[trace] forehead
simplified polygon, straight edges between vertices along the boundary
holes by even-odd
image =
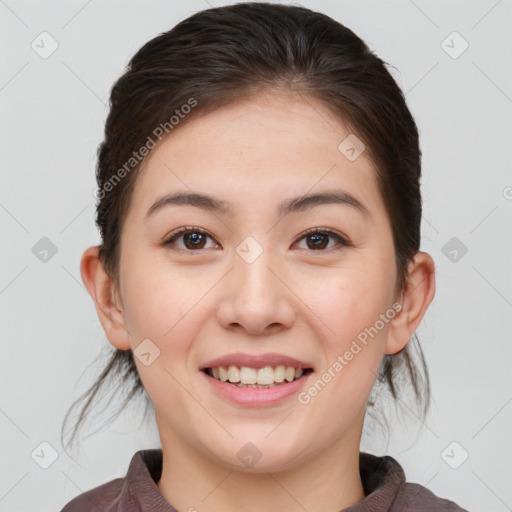
[[[296,94],[272,93],[258,95],[250,99],[219,108],[204,115],[200,114],[176,129],[147,156],[141,168],[132,203],[138,215],[144,216],[155,200],[167,193],[179,190],[209,194],[246,208],[264,204],[275,205],[290,197],[328,189],[342,189],[355,196],[370,210],[384,208],[378,189],[373,164],[364,151],[355,159],[347,157],[346,148],[354,136],[348,127],[323,104],[315,99]]]

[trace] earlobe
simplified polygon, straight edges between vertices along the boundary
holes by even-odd
[[[385,354],[396,354],[405,348],[414,333],[419,326],[427,310],[435,295],[435,265],[431,256],[427,253],[418,251],[409,266],[409,271],[406,288],[403,293],[400,303],[402,307],[400,311],[392,320],[388,334],[388,338],[385,351]]]
[[[115,347],[122,350],[127,350],[131,348],[129,334],[127,330],[123,311],[119,306],[121,302],[117,297],[117,288],[114,282],[109,276],[99,258],[99,246],[92,246],[84,251],[81,260],[80,269],[82,280],[93,300],[99,318],[109,342]]]

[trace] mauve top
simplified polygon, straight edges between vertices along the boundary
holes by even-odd
[[[77,496],[64,507],[60,512],[179,512],[163,498],[156,485],[160,478],[162,469],[162,449],[157,449],[140,450],[132,457],[126,477],[113,480]],[[340,511],[341,512],[468,512],[451,501],[437,497],[429,490],[419,484],[406,483],[403,469],[395,459],[389,456],[378,457],[368,453],[360,452],[360,472],[365,496],[363,500]]]

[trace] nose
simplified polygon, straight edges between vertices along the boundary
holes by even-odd
[[[294,294],[290,288],[290,283],[286,283],[286,272],[270,258],[269,251],[265,251],[254,261],[249,263],[236,252],[233,256],[233,267],[224,278],[219,304],[217,308],[217,319],[223,328],[230,330],[244,330],[248,333],[254,335],[271,334],[288,329],[293,325],[296,315],[293,305]]]

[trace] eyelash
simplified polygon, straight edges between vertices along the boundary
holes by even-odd
[[[301,234],[297,241],[312,235],[317,234],[325,235],[333,238],[337,240],[339,247],[337,249],[352,246],[345,238],[334,231],[329,229],[313,228]],[[213,240],[215,239],[207,232],[199,228],[188,226],[173,233],[160,245],[165,246],[172,246],[176,240],[186,233],[198,233],[209,237]],[[310,250],[310,252],[329,252],[334,249],[335,251],[336,247],[328,249]],[[176,248],[179,250],[190,252],[199,252],[206,249],[191,250],[189,249]]]

